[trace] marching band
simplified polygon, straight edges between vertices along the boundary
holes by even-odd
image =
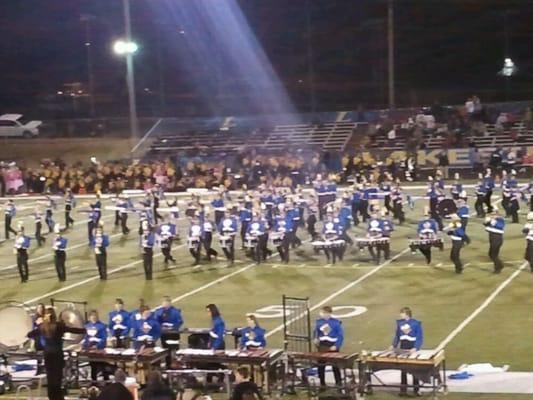
[[[304,226],[311,237],[311,243],[316,254],[324,252],[327,262],[334,264],[346,258],[346,249],[354,244],[362,251],[367,250],[372,261],[377,264],[390,258],[390,247],[396,222],[400,225],[406,223],[404,205],[414,206],[415,201],[423,199],[428,200],[423,219],[417,224],[416,239],[409,239],[409,247],[413,253],[420,251],[429,265],[432,261],[431,248],[443,249],[444,244],[440,232],[446,233],[450,239],[450,258],[458,274],[464,271],[460,256],[461,249],[471,242],[467,232],[471,217],[467,193],[459,175],[456,173],[447,198],[442,174],[437,171],[434,178],[429,176],[425,196],[405,196],[400,182],[385,172],[379,184],[374,180],[362,177],[339,195],[334,178],[317,176],[313,191],[305,196],[299,187],[291,190],[263,185],[255,191],[247,190],[235,199],[224,189],[220,189],[213,200],[203,203],[195,193],[185,209],[188,221],[186,244],[196,266],[217,258],[218,254],[213,243],[216,234],[225,257],[231,265],[235,262],[236,241],[258,265],[273,255],[270,245],[274,247],[283,263],[289,263],[291,250],[301,245],[297,228]],[[116,212],[116,225],[124,235],[129,235],[128,218],[131,213],[139,215],[139,240],[146,280],[152,279],[154,251],[156,247],[161,249],[164,265],[176,261],[172,254],[172,244],[179,239],[179,200],[166,201],[167,208],[158,207],[165,194],[158,188],[154,188],[136,205],[126,191],[112,198],[114,205],[104,208]],[[501,203],[506,215],[501,215],[491,197],[496,186],[491,170],[487,169],[485,174],[480,174],[474,190],[476,216],[485,219],[483,223],[489,238],[489,256],[494,264],[494,272],[499,273],[504,265],[499,255],[503,242],[506,216],[513,223],[519,223],[518,212],[521,200],[529,202],[529,209],[533,210],[533,182],[519,186],[514,169],[501,177]],[[56,235],[52,241],[56,270],[60,281],[66,280],[65,264],[68,239],[63,235],[74,223],[71,213],[76,206],[76,198],[69,190],[64,195],[65,213],[65,226],[61,227],[52,219],[57,199],[47,194],[31,215],[35,223],[35,241],[39,247],[46,241],[41,231],[43,219],[40,204],[45,206],[44,221]],[[94,203],[85,203],[86,208],[77,211],[87,214],[89,246],[93,249],[100,279],[107,280],[107,254],[111,238],[103,231],[101,194],[97,193]],[[10,199],[4,205],[6,239],[11,232],[16,234],[14,249],[22,283],[28,280],[28,250],[32,238],[24,235],[24,227],[20,224],[18,232],[11,227],[17,210],[14,201]],[[529,217],[523,232],[527,238],[525,259],[531,261],[531,221]],[[353,238],[353,227],[360,227],[361,221],[366,224],[366,232]]]

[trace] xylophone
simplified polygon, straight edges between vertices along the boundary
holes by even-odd
[[[130,349],[121,349],[107,348],[100,350],[95,349],[87,350],[82,350],[77,353],[78,362],[100,362],[118,366],[136,377],[138,382],[142,384],[146,382],[147,373],[151,370],[158,367],[161,362],[164,361],[168,354],[168,350],[162,348],[157,347],[153,348],[145,348],[140,350]]]
[[[256,368],[259,370],[259,380],[255,382],[267,393],[271,393],[276,381],[281,381],[284,386],[284,367],[286,358],[283,350],[276,349],[240,350],[215,350],[193,349],[184,349],[176,351],[176,357],[177,361],[186,367],[194,367],[200,365],[227,365],[231,366],[246,365],[250,366],[253,375],[258,375],[254,373]]]
[[[446,391],[445,354],[444,350],[421,350],[411,354],[407,351],[397,350],[388,350],[386,351],[375,351],[368,354],[364,354],[359,361],[359,384],[361,393],[371,393],[373,388],[378,387],[394,387],[401,388],[399,384],[372,383],[371,379],[377,371],[384,370],[399,370],[415,376],[423,383],[420,387],[431,388],[433,397],[436,398],[437,392],[442,389]],[[411,384],[406,387],[413,387]]]
[[[288,352],[288,364],[293,388],[297,387],[297,370],[301,370],[301,384],[311,392],[312,387],[309,381],[307,371],[312,368],[322,364],[336,366],[341,371],[342,381],[341,388],[349,398],[356,399],[357,381],[357,377],[354,371],[358,357],[357,353],[348,354],[337,352]]]
[[[430,238],[426,239],[414,239],[409,241],[409,246],[412,252],[414,252],[418,249],[423,246],[435,247],[441,250],[442,251],[444,247],[443,242],[441,238]]]

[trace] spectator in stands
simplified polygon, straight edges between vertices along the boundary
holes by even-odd
[[[394,127],[391,128],[393,129],[390,129],[387,135],[388,143],[389,146],[391,146],[395,144],[396,136],[396,132]]]
[[[438,162],[439,168],[443,173],[444,180],[449,178],[449,163],[448,150],[444,149],[439,153],[438,158]]]
[[[506,113],[500,113],[497,118],[495,124],[495,129],[497,134],[501,134],[503,132],[507,125],[508,121],[508,117]]]
[[[474,103],[474,99],[473,97],[469,97],[465,103],[465,108],[469,119],[471,119],[473,114],[474,114],[475,107]]]
[[[169,386],[164,383],[160,372],[155,370],[154,370],[149,373],[148,378],[148,382],[146,388],[145,388],[141,397],[141,400],[176,400],[176,394],[171,390]]]
[[[108,385],[104,388],[100,394],[97,399],[100,400],[133,400],[134,398],[131,392],[127,389],[125,385],[127,377],[125,373],[122,369],[117,369],[114,374],[114,382]]]
[[[493,171],[498,171],[501,169],[503,157],[503,151],[501,147],[502,146],[498,146],[492,153],[490,157],[489,164]]]
[[[476,146],[470,148],[469,154],[470,162],[474,172],[478,173],[482,173],[484,170],[484,168],[481,157],[481,154]]]

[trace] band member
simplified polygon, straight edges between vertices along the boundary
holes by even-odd
[[[460,180],[460,176],[459,173],[455,173],[454,177],[454,181],[452,185],[451,184],[450,192],[454,200],[458,200],[460,197],[460,195],[463,191],[463,186]]]
[[[109,322],[108,327],[111,334],[114,342],[115,347],[120,348],[128,348],[126,341],[129,335],[130,327],[131,322],[132,324],[130,313],[124,309],[124,301],[120,298],[115,299],[115,309],[109,313]]]
[[[292,228],[289,234],[289,239],[291,246],[293,249],[301,245],[301,241],[297,235],[297,230],[301,220],[299,210],[295,205],[293,201],[289,199],[286,203],[286,211],[287,217],[292,219]]]
[[[96,310],[91,310],[89,314],[89,321],[85,325],[86,333],[83,342],[83,348],[86,350],[96,349],[97,350],[101,350],[105,349],[107,341],[107,328],[105,324],[99,320],[98,314]],[[93,384],[96,384],[98,373],[102,372],[105,381],[109,380],[110,373],[107,369],[107,364],[100,362],[90,362],[91,372],[91,379]]]
[[[213,350],[225,350],[225,342],[224,338],[225,332],[225,323],[216,305],[214,304],[209,304],[206,306],[206,310],[211,320],[211,329],[209,333],[209,348]]]
[[[529,202],[529,210],[533,212],[533,177],[529,184],[527,184],[522,187],[521,192],[525,201]]]
[[[158,212],[160,201],[161,198],[164,194],[159,184],[156,183],[156,184],[152,190],[151,194],[152,200],[152,207],[154,218],[154,222],[157,226],[159,218],[160,219],[164,219],[163,218]]]
[[[351,246],[354,242],[348,234],[348,231],[351,227],[352,214],[351,205],[351,200],[349,195],[343,196],[342,204],[338,212],[337,217],[342,228],[343,235],[342,233],[341,239]]]
[[[485,229],[489,234],[489,256],[494,264],[494,273],[500,273],[504,266],[504,265],[499,256],[500,249],[503,243],[503,236],[505,225],[505,221],[503,217],[499,216],[496,208],[495,207],[491,216],[487,217],[484,224],[486,228]]]
[[[383,257],[386,260],[390,260],[390,240],[391,236],[394,231],[394,225],[390,219],[386,215],[388,210],[382,209],[381,212],[381,221],[383,228],[383,237],[389,239],[383,245]]]
[[[47,392],[49,400],[64,400],[62,385],[64,364],[63,343],[63,337],[65,333],[82,334],[86,333],[85,328],[68,327],[63,321],[58,321],[54,309],[50,307],[46,309],[43,322],[37,327],[27,334],[30,339],[40,339],[43,345],[44,350],[43,354],[47,379]]]
[[[87,225],[88,231],[88,236],[89,246],[94,240],[94,235],[95,229],[98,225],[99,217],[99,213],[93,209],[91,207],[91,209],[88,213],[88,221]]]
[[[318,174],[314,183],[313,183],[315,194],[318,200],[319,220],[323,220],[325,213],[324,213],[326,205],[328,202],[328,194],[329,196],[327,181],[322,180],[322,175]]]
[[[527,216],[527,222],[524,227],[522,232],[526,235],[526,247],[524,259],[529,263],[531,271],[533,272],[533,212],[529,212]]]
[[[434,219],[430,218],[429,213],[429,209],[427,206],[425,209],[425,214],[426,218],[419,222],[417,230],[419,240],[425,241],[429,241],[437,239],[438,225]],[[431,250],[431,243],[423,244],[418,246],[418,250],[425,256],[427,264],[430,264],[432,259]],[[411,251],[415,250],[413,247]]]
[[[107,248],[110,243],[109,236],[103,232],[103,222],[101,221],[98,228],[96,228],[93,240],[91,244],[94,250],[95,254],[95,258],[99,274],[101,280],[107,280]]]
[[[454,264],[456,273],[459,274],[463,272],[463,265],[460,259],[460,253],[463,243],[466,239],[466,235],[464,227],[462,226],[461,219],[458,214],[453,214],[449,217],[451,217],[452,221],[446,229],[447,234],[449,235],[452,242],[452,246],[450,254],[450,259]]]
[[[38,303],[36,307],[35,312],[32,316],[32,329],[36,329],[44,320],[45,313],[46,309],[44,303]],[[35,350],[38,351],[42,351],[43,349],[43,344],[41,338],[36,338],[34,341]],[[41,365],[38,365],[38,370],[40,369]]]
[[[174,200],[170,202],[168,200],[166,201],[167,207],[171,208],[173,210],[169,212],[170,218],[170,222],[174,224],[176,224],[179,217],[178,198],[174,196]]]
[[[510,196],[508,205],[508,209],[509,215],[512,219],[512,223],[519,223],[518,210],[519,212],[520,205],[519,207],[520,198],[521,194],[519,188],[515,186],[511,188],[510,192]]]
[[[53,220],[53,210],[55,210],[57,206],[56,205],[55,201],[52,199],[50,195],[46,195],[45,198],[46,198],[45,203],[45,221],[47,225],[48,229],[48,233],[52,233],[54,231],[55,223]]]
[[[391,197],[393,206],[393,214],[394,218],[398,219],[399,225],[402,225],[405,221],[405,214],[403,210],[403,196],[399,180],[397,180],[396,184],[393,188],[391,193]]]
[[[266,227],[260,217],[259,213],[255,211],[252,219],[247,228],[246,237],[255,240],[255,247],[251,249],[254,261],[259,265],[262,261],[266,261],[267,254],[266,253],[266,244],[267,240],[266,233]]]
[[[465,242],[468,244],[470,243],[470,239],[466,233],[466,231],[470,216],[470,211],[469,207],[467,203],[467,195],[465,191],[462,191],[457,201],[457,212],[456,212],[460,219],[462,227],[465,233],[464,238]]]
[[[344,333],[341,321],[332,316],[332,308],[329,306],[323,306],[320,312],[320,317],[316,321],[313,333],[314,343],[319,352],[339,352],[343,344],[344,338]],[[318,366],[318,373],[321,387],[326,387],[325,376],[325,363],[320,363]],[[333,364],[332,368],[335,380],[337,386],[341,386],[341,374],[339,368]]]
[[[119,215],[120,225],[122,230],[122,234],[125,235],[129,234],[130,230],[127,225],[128,216],[129,210],[133,209],[133,205],[131,201],[126,194],[122,194],[117,200],[116,205],[119,210],[117,211]]]
[[[65,267],[66,257],[66,250],[68,239],[62,236],[61,228],[60,228],[59,224],[55,224],[54,231],[56,236],[52,244],[52,247],[54,251],[54,261],[58,279],[62,282],[66,280],[66,271]]]
[[[518,197],[517,200],[515,210],[511,210],[511,202],[514,197],[513,192],[518,186],[515,176],[516,176],[516,172],[512,169],[510,176],[504,171],[502,171],[502,180],[501,184],[502,192],[502,206],[506,213],[506,217],[511,216],[513,211],[517,213],[518,209]],[[513,222],[518,222],[518,215],[516,214],[513,217]]]
[[[290,224],[292,223],[292,219],[287,219],[283,211],[277,213],[274,220],[274,224],[273,228],[274,230],[273,234],[276,238],[274,241],[274,243],[282,261],[287,264],[288,264],[290,256],[289,255],[290,250],[289,241],[286,237],[287,231],[291,229]]]
[[[338,220],[335,219],[329,210],[327,216],[324,223],[322,232],[324,242],[330,242],[328,246],[324,248],[324,252],[329,263],[331,259],[332,264],[336,264],[337,257],[341,261],[343,257],[345,245],[343,240],[341,238],[343,234],[343,230]]]
[[[493,176],[492,178],[492,173],[490,168],[487,168],[485,176],[483,177],[483,181],[485,192],[485,203],[487,207],[487,211],[489,214],[493,212],[493,207],[491,203],[491,198],[495,184]]]
[[[141,238],[141,245],[143,253],[143,264],[145,275],[146,280],[152,280],[153,276],[153,248],[155,244],[155,236],[152,229],[145,225]]]
[[[209,219],[209,211],[206,206],[204,210],[203,221],[200,221],[201,225],[203,229],[202,243],[206,252],[207,261],[211,261],[211,257],[215,257],[215,260],[218,256],[218,252],[212,248],[213,233],[214,227],[213,223]]]
[[[218,194],[216,199],[211,202],[211,206],[214,208],[215,225],[218,226],[224,217],[226,210],[224,203],[224,194],[221,190]]]
[[[132,324],[134,345],[135,349],[139,350],[140,349],[150,347],[155,347],[156,342],[161,338],[161,326],[154,317],[150,309],[147,305],[141,306],[139,311],[141,315],[140,319],[134,319]]]
[[[359,184],[354,184],[353,191],[351,195],[351,199],[352,219],[353,221],[355,226],[359,226],[359,221],[358,214],[361,208],[360,204],[361,204],[362,195],[361,188]]]
[[[181,310],[171,305],[171,300],[169,296],[164,296],[161,307],[156,310],[154,317],[161,327],[161,341],[162,347],[170,349],[169,355],[167,356],[166,363],[168,368],[170,368],[172,359],[172,353],[179,348],[180,335],[179,331],[184,322],[182,316]]]
[[[375,240],[382,239],[384,230],[383,221],[380,219],[375,211],[373,210],[371,218],[368,223],[367,232],[367,238],[372,241]],[[369,252],[372,258],[376,264],[380,264],[381,254],[383,247],[381,244],[373,243],[371,242],[368,247]]]
[[[407,352],[413,354],[421,349],[423,342],[423,334],[422,323],[412,317],[412,312],[410,308],[405,307],[400,310],[400,319],[396,321],[396,329],[391,349],[395,349],[401,353]],[[401,373],[401,386],[400,393],[405,395],[407,391],[407,373],[403,371]],[[418,395],[420,386],[418,378],[413,375],[413,383],[415,395]]]
[[[362,192],[361,199],[359,203],[359,212],[362,217],[362,221],[365,222],[371,218],[368,211],[369,207],[369,201],[374,199],[374,195],[378,189],[370,187],[366,181],[363,181],[362,186]]]
[[[195,261],[193,265],[199,265],[201,256],[201,247],[204,233],[203,229],[202,224],[198,216],[191,217],[191,225],[189,229],[188,236],[188,246],[190,254],[192,255]]]
[[[431,218],[435,220],[438,224],[439,230],[443,230],[443,225],[441,217],[439,214],[438,209],[439,197],[443,195],[440,188],[438,183],[433,181],[433,177],[429,177],[428,188],[426,194],[429,199],[429,206]]]
[[[6,240],[9,240],[9,234],[12,233],[16,235],[17,235],[17,231],[13,229],[11,225],[12,221],[16,214],[16,207],[14,201],[10,198],[4,208],[5,222],[5,236]]]
[[[241,249],[245,249],[245,238],[248,226],[252,219],[252,211],[250,207],[246,207],[246,203],[245,205],[242,201],[239,205],[239,215],[240,227],[241,245]]]
[[[42,223],[43,217],[40,206],[36,206],[34,211],[33,218],[34,216],[35,230],[35,238],[39,247],[41,247],[44,242],[45,242],[45,238],[42,235]]]
[[[235,217],[231,215],[229,211],[226,211],[224,218],[219,222],[218,229],[219,233],[226,241],[223,246],[223,250],[226,257],[233,265],[234,261],[234,242],[238,227],[237,221]]]
[[[483,178],[480,173],[480,178],[478,182],[475,187],[475,191],[476,197],[475,207],[476,213],[478,218],[485,218],[485,214],[484,205],[486,202],[487,192],[487,188]]]
[[[120,215],[120,211],[118,208],[118,204],[120,200],[120,196],[121,197],[119,193],[116,193],[114,198],[111,198],[111,201],[115,203],[115,205],[117,208],[115,211],[114,226],[117,227],[120,225],[120,219],[121,219]]]
[[[247,314],[246,319],[247,327],[238,330],[238,334],[240,337],[239,345],[240,349],[245,350],[254,350],[261,349],[266,347],[265,329],[261,328],[255,315],[251,314]]]
[[[96,227],[101,217],[101,194],[99,191],[96,193],[96,197],[95,202],[90,204],[90,208],[94,211],[94,227]]]
[[[160,240],[160,244],[162,252],[164,256],[164,263],[166,267],[169,261],[176,262],[171,253],[173,240],[176,235],[176,226],[171,223],[165,223],[159,227],[159,232],[158,232]]]
[[[71,212],[75,206],[76,202],[73,194],[70,188],[67,188],[66,191],[64,200],[65,202],[65,226],[67,230],[69,227],[74,225],[74,221],[71,217]]]
[[[318,204],[316,198],[314,198],[314,195],[311,195],[310,201],[307,204],[308,215],[306,221],[308,234],[311,236],[312,240],[314,240],[317,238],[318,234],[316,230],[316,224],[318,220],[317,216],[318,214]],[[273,226],[273,220],[270,225]]]
[[[21,224],[15,240],[14,249],[17,257],[17,265],[19,273],[21,279],[21,283],[27,282],[29,278],[28,261],[28,255],[27,251],[30,245],[30,238],[24,234],[24,228]]]

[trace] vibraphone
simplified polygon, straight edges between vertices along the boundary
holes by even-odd
[[[421,350],[412,354],[408,352],[395,350],[389,351],[375,351],[367,355],[363,355],[359,362],[359,384],[361,393],[372,393],[373,388],[378,387],[391,387],[402,388],[401,384],[386,384],[376,376],[376,372],[382,370],[397,370],[405,372],[414,376],[422,382],[419,388],[431,388],[433,398],[436,398],[437,392],[442,389],[446,392],[445,355],[444,350]],[[372,376],[376,377],[379,383],[372,383]],[[414,387],[408,384],[404,386],[405,389]]]
[[[261,381],[255,383],[267,393],[271,394],[277,382],[281,382],[281,388],[284,387],[286,357],[284,351],[279,349],[261,350],[246,351],[236,350],[219,350],[184,349],[176,351],[176,360],[186,368],[197,365],[215,364],[224,365],[230,368],[240,365],[246,365],[250,367],[254,377],[257,368]],[[214,369],[213,373],[218,372]]]
[[[143,384],[146,380],[147,372],[157,367],[168,356],[168,349],[157,348],[148,348],[140,350],[128,349],[118,349],[108,348],[100,350],[82,350],[77,354],[78,362],[100,362],[114,365],[123,369],[137,378],[137,382]]]
[[[351,398],[356,399],[356,392],[358,387],[357,382],[356,367],[355,367],[358,357],[357,353],[348,354],[336,352],[288,352],[288,362],[289,372],[292,379],[292,388],[298,387],[297,381],[297,370],[301,370],[301,384],[311,392],[312,388],[308,378],[307,370],[322,364],[335,366],[341,370],[342,382],[341,388]]]

